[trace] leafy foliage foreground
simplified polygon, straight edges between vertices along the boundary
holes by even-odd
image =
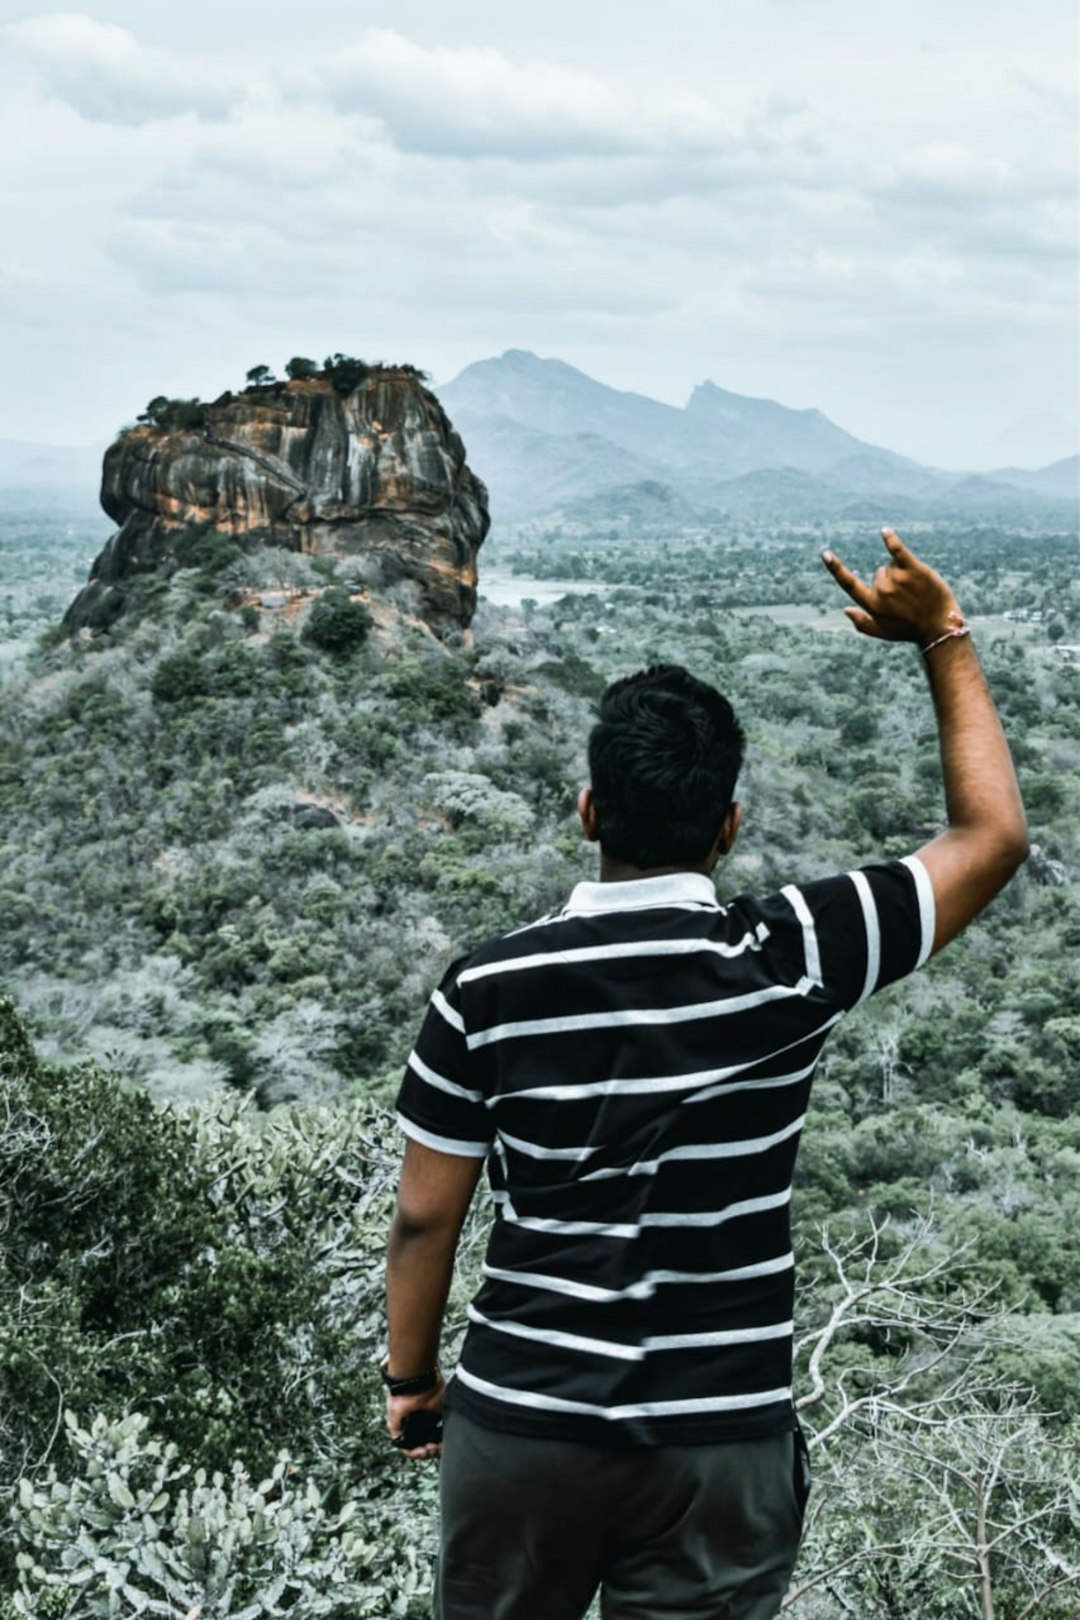
[[[388,1115],[372,1103],[282,1107],[267,1116],[233,1099],[163,1107],[94,1065],[61,1070],[38,1060],[8,999],[0,1002],[0,1510],[13,1532],[0,1539],[0,1618],[95,1620],[140,1614],[239,1620],[265,1617],[423,1616],[428,1610],[435,1513],[433,1469],[407,1466],[386,1447],[375,1362],[382,1337],[382,1252],[399,1155]],[[857,1612],[872,1620],[900,1617],[1071,1620],[1080,1566],[1069,1551],[1080,1527],[1080,1453],[1075,1425],[1051,1424],[990,1366],[986,1304],[927,1221],[806,1236],[797,1384],[818,1478],[803,1557],[787,1609],[808,1620]],[[447,1335],[451,1363],[487,1217],[481,1206],[467,1224]]]
[[[6,1582],[17,1614],[213,1613],[404,1614],[424,1575],[423,1546],[430,1533],[415,1517],[431,1486],[416,1476],[403,1496],[400,1460],[386,1452],[373,1366],[380,1338],[381,1248],[395,1163],[386,1116],[371,1105],[279,1113],[255,1125],[237,1103],[159,1109],[146,1095],[93,1066],[63,1070],[39,1063],[8,1001],[0,1002],[0,1188],[0,1513],[15,1513],[16,1540],[0,1534],[0,1592]]]

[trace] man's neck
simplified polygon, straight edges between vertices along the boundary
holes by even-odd
[[[637,881],[682,873],[694,873],[711,877],[713,864],[700,863],[693,865],[680,864],[643,868],[609,855],[601,851],[600,870],[600,883]]]

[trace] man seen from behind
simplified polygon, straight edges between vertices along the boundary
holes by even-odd
[[[486,944],[452,966],[434,993],[402,1086],[397,1107],[407,1142],[388,1260],[389,1356],[384,1364],[390,1433],[415,1460],[441,1453],[442,1540],[435,1609],[438,1620],[580,1620],[599,1589],[606,1620],[767,1620],[777,1613],[795,1562],[809,1477],[792,1397],[793,1260],[788,1212],[795,1160],[821,1046],[846,1012],[944,947],[1002,888],[1027,854],[1025,817],[1011,758],[968,628],[948,584],[886,529],[889,559],[866,584],[827,551],[823,562],[854,604],[846,610],[859,633],[921,648],[940,736],[948,830],[909,856],[763,896],[718,900],[711,873],[735,842],[742,812],[734,795],[744,736],[725,697],[676,666],[657,666],[609,687],[589,743],[590,782],[578,801],[585,836],[600,843],[600,881],[578,884],[563,911]],[[485,1162],[496,1213],[459,1366],[448,1389],[437,1367],[438,1340],[458,1235]],[[423,1438],[424,1415],[445,1411],[445,1438]]]

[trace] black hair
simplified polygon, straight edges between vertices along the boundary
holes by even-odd
[[[641,868],[698,864],[708,855],[731,803],[746,741],[730,703],[720,692],[677,665],[654,665],[610,685],[599,701],[598,718],[588,740],[589,767],[601,847],[605,853]]]

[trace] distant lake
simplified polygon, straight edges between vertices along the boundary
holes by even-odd
[[[569,594],[608,594],[617,587],[602,581],[571,581],[531,578],[495,568],[488,571],[481,570],[478,588],[479,596],[499,606],[519,607],[524,599],[531,599],[541,606],[548,605]]]

